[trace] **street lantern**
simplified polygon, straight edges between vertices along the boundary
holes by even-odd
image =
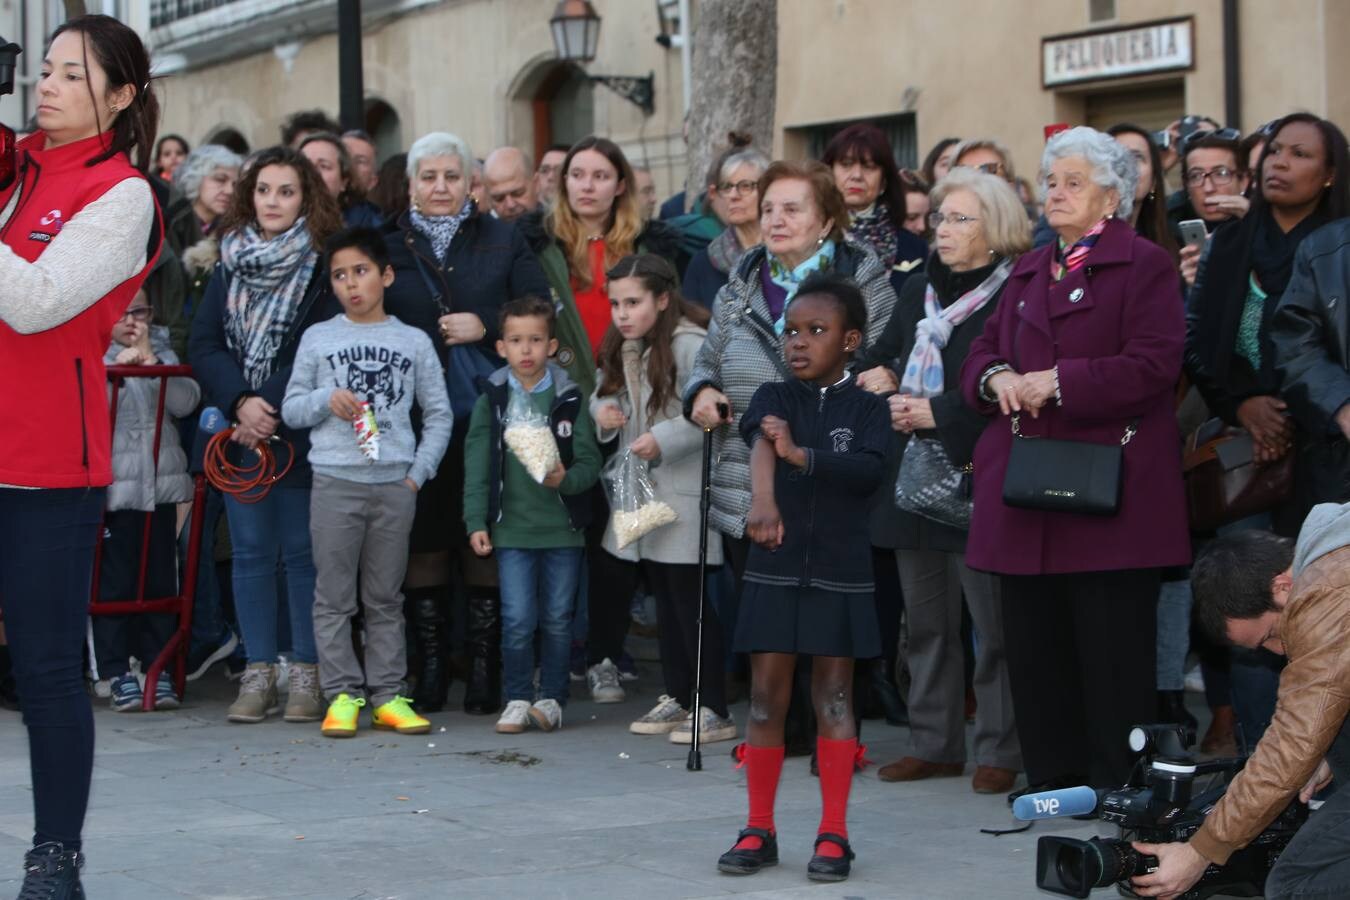
[[[578,63],[590,62],[595,58],[601,20],[588,0],[560,0],[550,21],[550,25],[557,59]]]
[[[560,0],[549,22],[557,60],[578,67],[595,59],[601,22],[600,18],[588,0]],[[582,72],[593,83],[601,83],[641,108],[645,115],[650,116],[654,111],[654,72],[645,77],[628,76],[594,75]]]

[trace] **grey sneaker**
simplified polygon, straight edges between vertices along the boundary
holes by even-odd
[[[292,662],[289,667],[289,691],[283,717],[286,722],[311,722],[320,720],[325,716],[326,706],[321,691],[317,664],[307,664]]]
[[[517,734],[522,733],[527,729],[530,719],[530,702],[522,700],[514,700],[507,703],[495,726],[496,733]]]
[[[277,676],[276,666],[268,663],[251,663],[245,669],[240,680],[240,689],[237,699],[229,708],[226,716],[229,721],[239,723],[258,723],[264,721],[268,715],[276,713],[279,708],[276,684]]]
[[[661,695],[656,706],[639,718],[630,724],[630,732],[636,734],[665,734],[673,730],[688,717],[687,711],[673,698],[667,695]]]
[[[529,715],[534,724],[540,729],[546,732],[551,731],[561,726],[562,718],[562,710],[560,704],[555,699],[543,699],[536,702],[529,710]]]
[[[615,703],[625,701],[626,693],[620,683],[618,667],[607,657],[601,662],[590,667],[587,671],[587,681],[593,703]]]
[[[735,739],[737,735],[736,726],[729,714],[725,719],[706,707],[701,707],[700,743],[710,743]],[[669,735],[669,740],[676,744],[692,744],[692,716],[687,716]]]

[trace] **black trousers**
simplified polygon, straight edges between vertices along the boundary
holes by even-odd
[[[35,812],[35,844],[57,841],[69,849],[79,849],[89,792],[94,750],[94,720],[83,677],[83,652],[91,591],[92,563],[106,491],[86,488],[31,490],[2,488],[0,496],[0,604],[30,746],[30,760]]]
[[[612,589],[624,596],[632,597],[640,578],[644,577],[656,600],[661,662],[665,692],[686,708],[691,707],[698,636],[699,568],[696,564],[668,564],[645,560],[638,563],[622,560],[599,548],[591,559],[592,592],[599,576],[608,591]],[[724,718],[728,715],[725,687],[723,629],[716,612],[710,603],[704,607],[701,692],[700,703]]]
[[[1156,606],[1161,576],[1155,569],[1057,575],[1001,576],[1005,649],[1018,732],[1029,785],[1067,776],[1086,777],[1093,788],[1115,788],[1125,783],[1134,764],[1127,737],[1132,726],[1152,722],[1156,715]]]

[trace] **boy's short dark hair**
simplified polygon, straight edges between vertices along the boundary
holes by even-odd
[[[388,249],[380,232],[367,226],[354,226],[340,231],[327,240],[325,247],[326,268],[331,269],[332,261],[336,253],[345,249],[353,249],[357,250],[374,262],[381,273],[390,265]]]
[[[1255,619],[1268,612],[1277,610],[1272,597],[1271,581],[1291,566],[1295,548],[1293,539],[1254,529],[1226,534],[1216,538],[1201,550],[1194,561],[1191,578],[1195,614],[1205,632],[1221,644],[1228,644],[1227,623],[1233,619]]]
[[[535,295],[526,295],[509,301],[501,307],[499,317],[499,331],[504,332],[507,319],[512,318],[540,317],[547,321],[549,338],[555,337],[556,313],[553,303],[546,299]]]
[[[814,273],[806,278],[799,286],[793,301],[809,295],[829,297],[842,311],[846,329],[855,329],[865,332],[868,318],[865,301],[860,290],[854,281],[846,277],[830,273]]]
[[[321,132],[340,133],[342,129],[340,125],[321,109],[311,109],[296,112],[287,117],[280,128],[281,144],[288,147],[292,144],[297,136],[304,132]]]

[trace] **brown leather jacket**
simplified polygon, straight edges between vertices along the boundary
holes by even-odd
[[[1278,630],[1289,661],[1280,678],[1276,711],[1268,728],[1247,763],[1189,843],[1211,863],[1224,864],[1234,851],[1248,844],[1289,804],[1313,773],[1337,737],[1350,710],[1350,547],[1343,547],[1315,559],[1296,578]]]

